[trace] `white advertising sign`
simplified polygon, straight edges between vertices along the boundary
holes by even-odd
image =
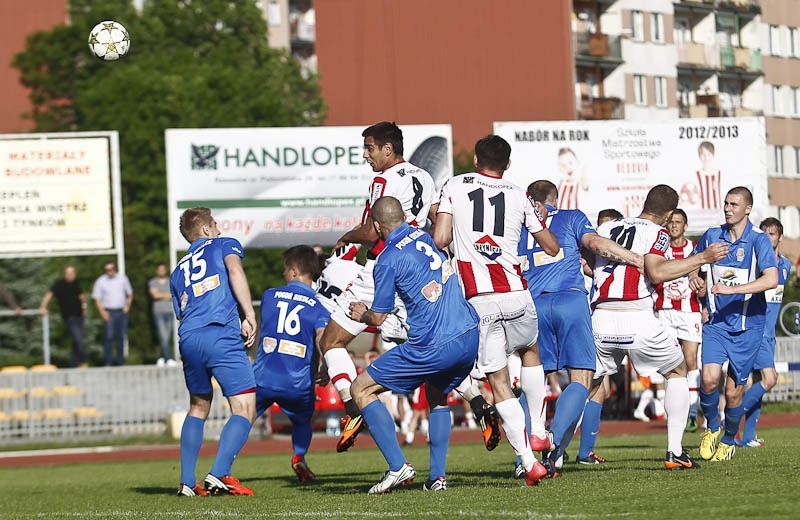
[[[554,122],[495,122],[494,131],[512,144],[511,166],[504,177],[524,188],[537,179],[548,179],[559,187],[559,207],[582,209],[594,223],[599,210],[615,208],[627,216],[638,216],[649,188],[659,184],[671,185],[680,195],[679,205],[688,215],[690,234],[700,234],[710,227],[724,222],[723,203],[726,192],[735,186],[746,186],[753,192],[754,202],[751,219],[756,225],[768,210],[765,128],[763,118],[715,118],[644,122],[618,120]]]
[[[180,234],[177,226],[180,213],[189,207],[204,206],[211,208],[223,236],[238,238],[246,248],[285,247],[298,244],[315,244],[332,245],[346,232],[360,223],[374,173],[363,158],[363,127],[243,128],[213,129],[170,129],[166,131],[166,154],[171,241],[175,249],[185,249],[188,245]],[[401,127],[404,137],[404,158],[429,171],[439,187],[452,173],[452,142],[450,125],[406,125]]]
[[[111,137],[111,133],[103,136],[82,137],[78,134],[56,137],[45,134],[31,134],[24,136],[0,136],[0,244],[0,251],[5,256],[41,256],[56,252],[107,253],[112,248]]]

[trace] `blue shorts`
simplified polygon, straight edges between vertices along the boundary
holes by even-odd
[[[479,335],[477,326],[448,342],[433,346],[413,346],[408,343],[400,344],[382,355],[367,367],[367,371],[375,382],[397,394],[409,394],[426,381],[446,394],[451,391],[468,376],[474,365],[478,352]]]
[[[316,395],[314,391],[298,393],[296,390],[292,391],[278,390],[262,386],[257,386],[256,391],[256,405],[257,417],[261,416],[273,403],[277,403],[293,424],[302,424],[310,422],[315,410],[316,400]]]
[[[246,353],[239,328],[213,324],[201,328],[192,330],[180,335],[179,344],[187,390],[193,394],[206,395],[212,393],[211,377],[215,377],[221,388],[224,396],[228,397],[242,393],[256,388],[252,365]]]
[[[753,366],[753,370],[761,370],[767,368],[775,368],[775,359],[776,337],[768,337],[764,336],[761,341],[756,358]]]
[[[717,364],[722,365],[725,361],[729,361],[728,374],[738,386],[746,384],[755,362],[763,334],[763,328],[756,328],[738,332],[732,332],[725,330],[718,326],[708,324],[703,327],[702,334],[702,349],[701,360],[703,365],[710,364]]]
[[[544,370],[548,372],[569,368],[596,371],[596,352],[588,301],[585,293],[578,291],[563,291],[556,293],[541,293],[535,300],[539,323],[539,334],[538,339],[539,351]]]

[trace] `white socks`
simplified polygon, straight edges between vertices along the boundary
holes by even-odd
[[[682,454],[682,439],[689,412],[689,386],[687,378],[683,377],[673,377],[666,380],[665,408],[667,419],[668,448],[674,455],[679,456]]]
[[[545,425],[545,413],[544,404],[546,393],[544,369],[542,365],[535,366],[522,366],[520,372],[520,384],[523,392],[526,398],[531,419],[531,434],[541,437],[545,436],[546,432]]]
[[[326,352],[323,357],[328,368],[328,373],[331,380],[344,402],[351,400],[350,387],[357,374],[355,366],[348,352],[345,348],[333,348]]]
[[[514,450],[517,456],[519,456],[526,471],[530,470],[536,460],[530,447],[529,439],[527,437],[525,429],[525,421],[524,412],[517,398],[512,398],[500,402],[496,402],[495,406],[502,420],[502,427],[506,434],[507,440]]]

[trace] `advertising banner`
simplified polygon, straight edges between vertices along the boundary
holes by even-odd
[[[374,173],[363,158],[363,127],[341,127],[245,128],[212,129],[170,129],[166,131],[166,155],[172,244],[178,249],[189,247],[178,231],[178,218],[185,209],[196,206],[210,207],[223,235],[236,238],[249,248],[286,247],[298,244],[332,245],[346,232],[360,223]],[[438,187],[452,174],[452,141],[450,125],[403,125],[405,160],[430,171]]]
[[[107,252],[112,248],[111,135],[99,136],[80,138],[80,134],[30,134],[23,136],[0,136],[0,252],[7,257],[43,256],[60,252],[92,253]]]
[[[594,223],[599,210],[615,208],[627,216],[638,216],[649,188],[659,184],[671,185],[680,195],[679,206],[688,214],[689,234],[698,235],[710,227],[724,222],[723,203],[726,192],[736,186],[746,186],[753,192],[754,202],[751,220],[756,224],[767,214],[768,206],[765,128],[763,118],[714,118],[643,122],[618,120],[553,122],[495,122],[494,131],[512,144],[511,165],[504,177],[524,188],[537,179],[548,179],[559,188],[559,208],[581,208]]]

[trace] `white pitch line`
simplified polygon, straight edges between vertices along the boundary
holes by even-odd
[[[108,453],[114,451],[113,446],[99,446],[95,447],[73,448],[49,449],[34,450],[12,451],[8,451],[0,452],[0,459],[11,458],[62,455],[85,454]]]

